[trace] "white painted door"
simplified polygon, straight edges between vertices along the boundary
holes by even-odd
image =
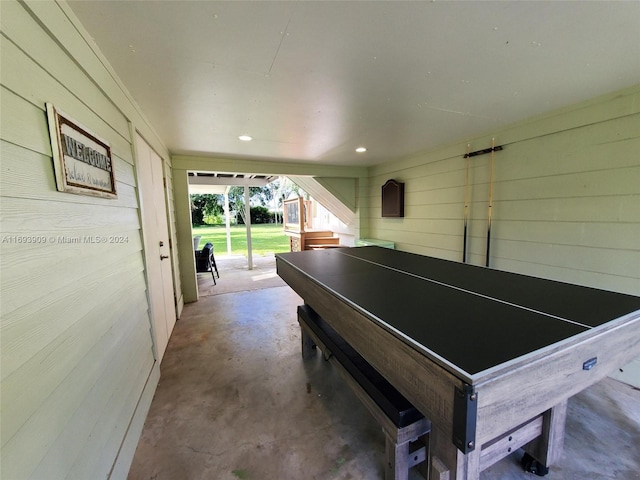
[[[156,359],[161,362],[176,320],[172,274],[163,171],[163,161],[138,134],[136,140],[138,164],[138,179],[142,204],[141,206],[148,291],[151,309],[152,330]]]

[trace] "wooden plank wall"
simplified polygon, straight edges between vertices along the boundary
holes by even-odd
[[[108,478],[114,470],[117,478],[125,478],[157,380],[158,372],[152,352],[131,133],[140,128],[167,160],[168,155],[120,84],[66,5],[53,2],[20,3],[2,0],[0,47],[2,52],[0,97],[2,117],[0,135],[1,305],[1,477],[9,479]],[[45,108],[48,101],[111,143],[118,196],[115,200],[57,192]],[[108,243],[109,236],[125,237],[125,243]],[[88,238],[107,238],[106,243],[89,243]]]
[[[495,153],[490,267],[640,296],[640,126],[640,85],[630,88],[545,115],[455,145],[372,168],[367,187],[361,186],[360,196],[362,236],[395,241],[397,249],[458,261],[462,261],[465,184],[465,161],[463,157],[469,142],[472,151],[490,147],[492,138],[505,149]],[[490,155],[472,157],[470,172],[471,195],[468,239],[469,263],[485,265],[490,167]],[[381,218],[381,187],[390,177],[405,183],[405,217],[401,219]],[[640,358],[621,369],[614,377],[640,388]]]
[[[633,294],[640,294],[640,118],[640,85],[470,140],[472,151],[490,147],[492,136],[505,149],[495,153],[493,207],[490,267]],[[462,260],[466,141],[439,150],[384,164],[371,169],[364,212],[368,226],[367,236],[394,241],[399,249],[458,261]],[[469,221],[469,261],[474,264],[485,265],[490,167],[490,154],[470,158],[471,197]],[[390,177],[405,183],[405,217],[401,219],[381,218],[381,187]]]

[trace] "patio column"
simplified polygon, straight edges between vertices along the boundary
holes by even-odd
[[[248,185],[244,187],[245,203],[245,221],[246,227],[247,245],[248,253],[247,257],[248,261],[248,269],[253,270],[252,248],[251,241],[251,230],[250,207],[250,194],[249,192],[250,188]]]
[[[224,193],[224,207],[226,227],[227,252],[229,256],[232,254],[231,237],[230,230],[230,217],[229,198],[228,194],[231,187],[227,186]]]

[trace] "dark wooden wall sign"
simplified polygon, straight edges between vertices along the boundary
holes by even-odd
[[[404,217],[404,183],[400,183],[390,178],[382,187],[382,217]]]
[[[46,103],[46,108],[52,149],[52,153],[57,189],[64,192],[117,199],[116,185],[111,148],[107,141],[99,137],[88,129],[57,109],[50,103]]]

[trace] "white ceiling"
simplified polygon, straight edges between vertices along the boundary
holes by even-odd
[[[82,1],[67,2],[101,49],[172,153],[216,155],[356,166],[380,163],[491,131],[498,127],[640,82],[640,1],[445,1],[283,2],[261,1]],[[238,140],[240,134],[252,135],[252,143]],[[367,146],[367,153],[357,154],[355,147]]]

